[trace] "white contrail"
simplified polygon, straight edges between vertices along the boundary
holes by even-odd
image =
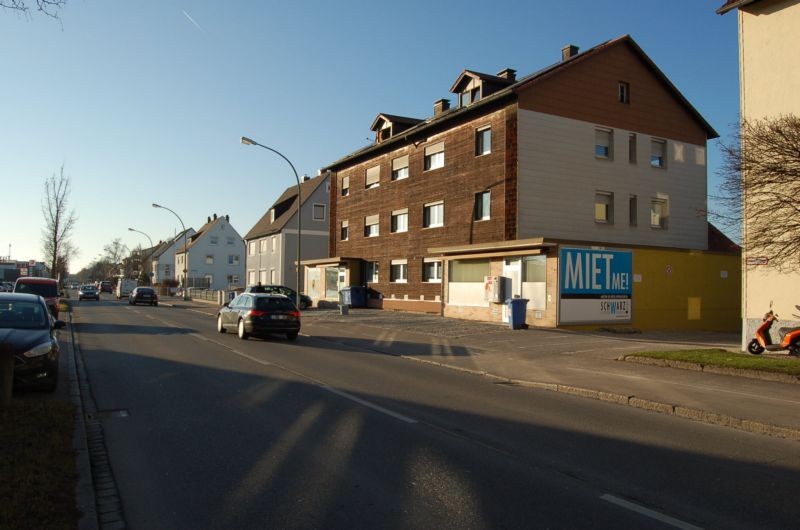
[[[189,21],[199,30],[204,33],[205,33],[205,31],[185,10],[182,12]]]

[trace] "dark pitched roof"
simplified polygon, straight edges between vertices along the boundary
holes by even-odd
[[[585,60],[613,46],[627,43],[650,69],[666,86],[685,107],[706,132],[707,138],[712,139],[720,136],[711,126],[677,89],[667,77],[643,51],[636,43],[631,36],[627,34],[603,43],[524,77],[504,88],[466,107],[456,107],[430,118],[383,142],[368,145],[328,165],[323,170],[332,170],[364,155],[380,150],[385,149],[401,140],[434,127],[446,121],[472,113],[479,113],[479,109],[507,98],[515,97],[520,90],[545,77],[552,75],[575,64],[579,61]],[[506,79],[498,78],[507,84]]]
[[[272,205],[252,228],[247,233],[243,240],[247,241],[268,235],[279,233],[285,226],[297,211],[297,186],[293,185],[285,189],[283,193]],[[300,189],[303,205],[310,198],[313,193],[321,184],[327,180],[327,175],[321,175],[300,183]],[[274,221],[270,221],[270,210],[274,209],[281,210],[279,215],[275,217]]]
[[[482,73],[466,69],[462,71],[462,72],[449,90],[452,93],[457,93],[461,91],[461,87],[467,78],[476,79],[483,81],[487,81],[494,84],[506,86],[513,84],[513,81],[499,76]]]
[[[712,224],[708,222],[708,249],[712,251],[720,251],[736,253],[741,253],[741,247],[729,238]]]
[[[188,236],[187,246],[182,245],[177,248],[175,252],[177,254],[184,254],[186,247],[191,248],[205,233],[209,229],[220,221],[224,219],[224,216],[220,216],[215,219],[210,220],[199,229],[192,235]]]
[[[157,245],[156,250],[153,254],[154,259],[159,257],[173,244],[183,238],[184,231],[182,231],[172,238]],[[193,228],[189,228],[185,230],[187,232]]]
[[[379,121],[382,119],[391,123],[395,124],[411,125],[409,126],[417,125],[425,120],[420,119],[400,116],[383,113],[380,113],[375,119],[372,124],[370,129],[374,131]]]
[[[715,13],[723,14],[729,11],[737,8],[746,6],[753,3],[760,1],[761,0],[727,0],[724,5],[717,9]]]

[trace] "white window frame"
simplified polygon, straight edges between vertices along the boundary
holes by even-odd
[[[442,260],[431,258],[424,258],[423,263],[423,282],[428,283],[442,283]],[[428,272],[430,265],[434,266],[432,268],[433,274],[429,276]]]
[[[650,167],[657,169],[666,169],[667,163],[667,144],[666,140],[657,138],[651,138]],[[660,150],[661,152],[659,157],[658,151]]]
[[[379,214],[372,216],[366,216],[364,222],[364,237],[378,237],[380,234],[379,230],[380,218],[379,220]]]
[[[444,142],[438,142],[424,148],[424,171],[432,171],[444,167],[445,163],[445,149]]]
[[[340,239],[341,241],[345,241],[349,240],[349,221],[347,220],[343,220],[342,222],[341,220],[340,231]]]
[[[492,130],[491,126],[485,126],[477,129],[475,136],[475,156],[484,156],[490,154],[492,150],[491,148],[492,138]]]
[[[349,176],[343,176],[342,178],[341,193],[341,197],[345,197],[350,195],[350,191]]]
[[[312,218],[315,221],[326,221],[326,205],[322,203],[313,203]],[[317,215],[321,208],[321,216]]]
[[[366,169],[365,174],[365,189],[371,189],[376,188],[380,186],[380,164]]]
[[[379,283],[379,261],[367,261],[365,265],[365,277],[366,283]]]
[[[255,241],[249,241],[248,244],[248,256],[252,256],[256,255],[256,246]]]
[[[489,220],[491,217],[491,190],[485,190],[475,194],[474,213],[473,220],[480,221]],[[488,196],[488,201],[483,199]]]
[[[203,262],[207,265],[213,265],[214,263],[214,255],[212,254],[205,256],[205,262]]]
[[[390,283],[408,283],[408,266],[407,259],[397,259],[395,260],[391,260],[390,265]]]
[[[444,227],[444,201],[442,200],[425,204],[423,208],[423,229],[432,228]],[[431,215],[435,211],[440,211],[441,213],[438,220]]]
[[[613,130],[611,129],[596,127],[595,130],[595,148],[594,150],[595,158],[602,160],[613,160]]]
[[[406,208],[400,210],[396,210],[391,213],[391,218],[390,233],[402,233],[408,231],[408,209]],[[404,221],[402,224],[397,221],[403,219]]]
[[[229,253],[228,258],[228,264],[231,265],[239,265],[241,261],[241,259],[239,255],[230,255]]]
[[[661,229],[665,230],[668,228],[669,212],[669,199],[665,197],[652,197],[650,203],[650,226],[654,229]]]
[[[277,241],[278,237],[276,236],[272,236],[271,239],[271,253],[275,253],[277,248]]]
[[[267,252],[267,246],[268,240],[266,239],[261,239],[259,242],[259,253],[262,254],[266,254]]]
[[[408,178],[409,174],[409,155],[406,155],[399,157],[392,160],[392,164],[391,179],[393,181],[402,180]]]

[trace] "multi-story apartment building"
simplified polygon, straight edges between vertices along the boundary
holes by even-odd
[[[496,321],[507,316],[503,298],[524,297],[542,325],[605,320],[603,316],[576,313],[561,302],[564,254],[567,248],[626,247],[617,262],[626,262],[628,303],[636,273],[630,262],[645,264],[650,257],[630,258],[630,248],[669,249],[682,252],[707,249],[709,231],[705,215],[706,187],[706,141],[718,135],[628,35],[581,52],[574,46],[564,47],[560,62],[519,79],[510,67],[493,76],[464,69],[450,88],[459,103],[451,109],[448,99],[435,101],[433,116],[424,120],[379,114],[372,125],[376,142],[322,169],[331,172],[331,215],[329,259],[307,264],[309,277],[319,278],[318,299],[332,299],[344,283],[369,287],[369,306],[434,312]]]
[[[244,247],[242,238],[230,223],[228,215],[218,217],[214,213],[197,232],[189,237],[186,246],[181,245],[176,249],[174,267],[176,277],[182,286],[205,288],[216,290],[226,290],[242,285],[244,273]],[[184,277],[184,269],[188,270],[188,281]],[[188,261],[186,250],[188,246]]]
[[[161,241],[153,253],[151,259],[151,272],[152,284],[156,285],[160,285],[167,281],[173,280],[177,281],[178,276],[174,267],[175,263],[175,252],[177,248],[183,246],[183,241],[184,231],[165,241]],[[196,233],[192,227],[186,230],[187,239]]]
[[[298,201],[298,186],[291,186],[275,201],[257,223],[249,230],[244,239],[247,251],[246,266],[246,281],[249,286],[259,282],[265,285],[284,285],[303,292],[303,275],[300,279],[302,285],[297,289]],[[326,256],[328,251],[329,190],[329,178],[327,174],[321,174],[314,178],[305,177],[300,184],[300,192],[302,203],[300,208],[301,260],[318,258]]]
[[[740,81],[740,115],[743,120],[775,119],[783,115],[800,116],[800,59],[795,52],[800,46],[800,0],[729,0],[716,11],[721,14],[738,9]],[[800,304],[800,272],[776,267],[770,263],[770,256],[748,254],[748,240],[750,233],[747,214],[750,205],[745,194],[743,209],[742,243],[743,249],[742,320],[742,341],[743,347],[760,324],[764,313],[772,306],[774,311],[790,320],[798,312],[794,305]],[[783,325],[800,325],[796,318],[794,323],[785,321]],[[781,224],[784,220],[776,217],[775,222]]]

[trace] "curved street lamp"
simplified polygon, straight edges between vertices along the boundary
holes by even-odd
[[[300,180],[297,172],[294,166],[288,158],[278,151],[270,147],[261,144],[247,137],[242,136],[239,141],[245,145],[252,145],[259,146],[276,154],[285,160],[291,167],[295,175],[297,184],[298,206],[297,216],[298,232],[297,240],[296,261],[297,272],[296,273],[296,303],[298,308],[300,307],[301,297],[301,270],[300,266],[301,256],[301,245],[302,225],[301,221],[302,215],[302,206]]]
[[[128,231],[136,232],[145,236],[149,240],[150,244],[151,253],[150,254],[150,258],[152,258],[152,254],[154,253],[155,249],[152,240],[148,234],[142,231],[132,228],[128,227]],[[148,275],[151,279],[151,283],[152,285],[152,274]],[[151,268],[150,273],[152,273],[152,263],[151,264]],[[142,268],[144,269],[144,259],[143,262]]]
[[[182,226],[184,243],[184,278],[183,301],[189,301],[188,284],[188,271],[189,253],[187,241],[187,235],[184,223],[178,214],[169,208],[152,202],[152,207],[164,209],[172,213],[177,217]]]

